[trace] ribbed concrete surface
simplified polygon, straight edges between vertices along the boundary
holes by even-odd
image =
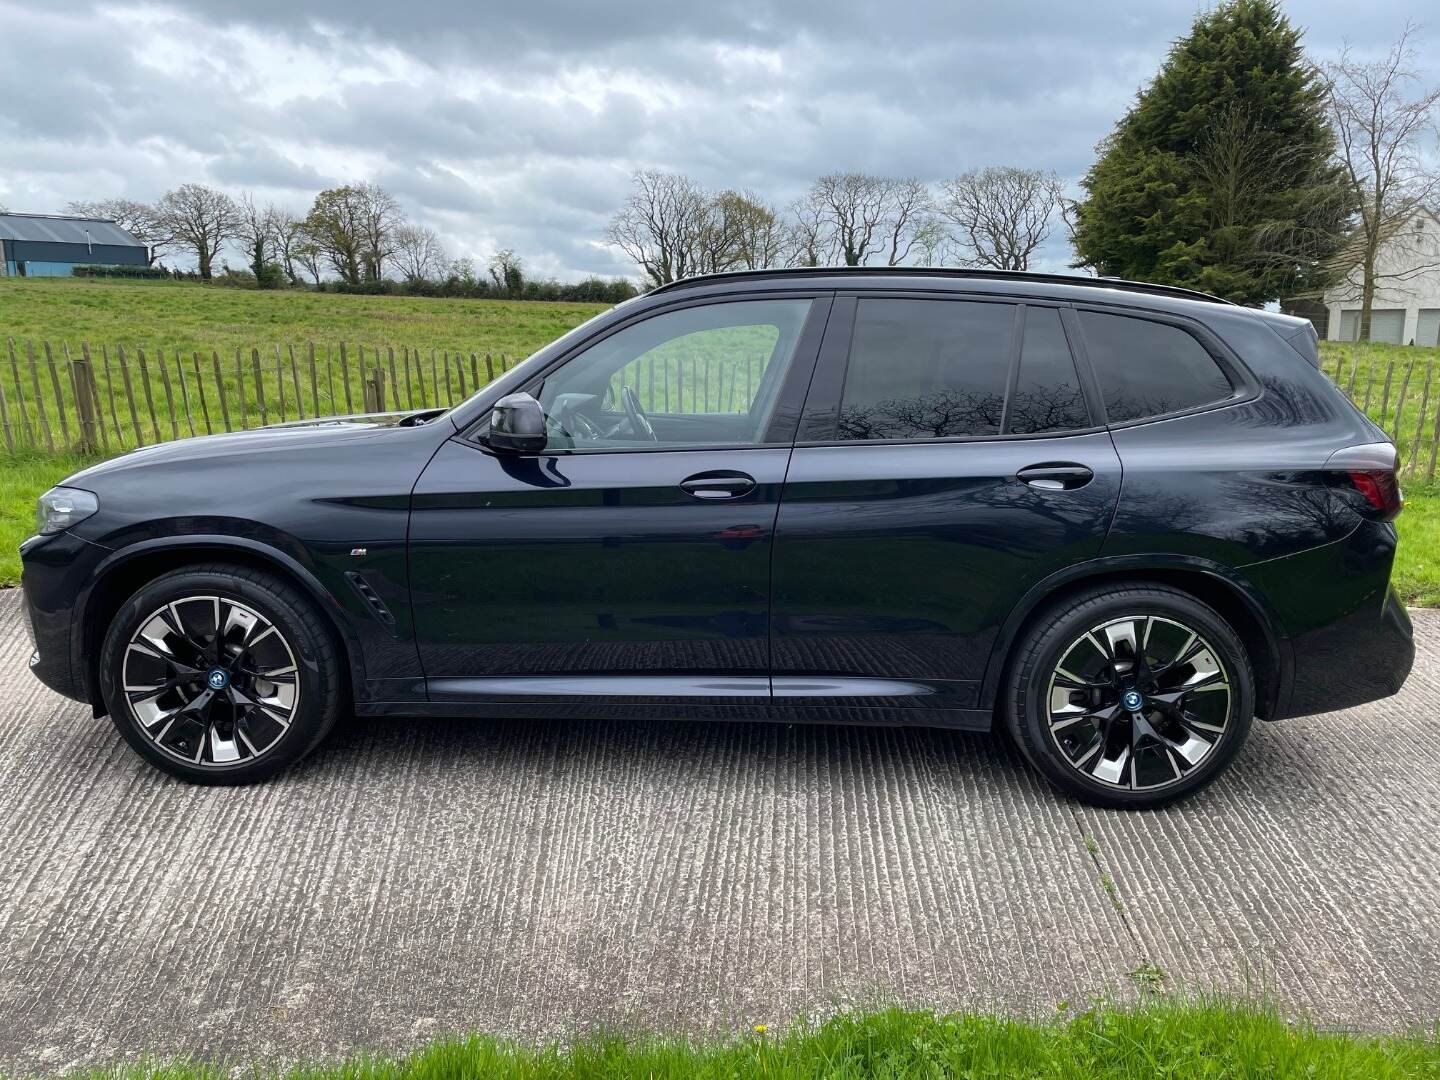
[[[1344,714],[1259,728],[1230,778],[1173,812],[1132,815],[1097,813],[1054,795],[1030,774],[1004,740],[932,732],[673,724],[353,722],[295,773],[258,789],[198,790],[162,778],[124,748],[108,722],[45,691],[28,675],[16,593],[0,596],[0,1070],[50,1070],[148,1053],[281,1061],[367,1047],[398,1050],[440,1031],[471,1028],[532,1037],[614,1025],[720,1033],[867,1000],[1047,1013],[1060,1001],[1139,993],[1129,971],[1153,962],[1173,985],[1270,990],[1293,1010],[1337,1027],[1402,1028],[1440,1016],[1440,618],[1419,614],[1423,658],[1402,697]]]

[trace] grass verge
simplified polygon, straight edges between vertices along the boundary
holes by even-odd
[[[51,455],[39,452],[0,455],[0,587],[17,585],[21,574],[17,546],[33,532],[35,499],[44,491],[92,461],[74,453]],[[1406,507],[1397,522],[1401,541],[1392,581],[1407,605],[1440,607],[1440,489],[1406,488]]]
[[[1229,1077],[1391,1080],[1440,1077],[1440,1049],[1433,1037],[1366,1037],[1327,1033],[1287,1023],[1272,1011],[1221,1004],[1152,1003],[1132,1010],[1104,1008],[1048,1023],[1028,1023],[994,1017],[894,1010],[840,1016],[816,1027],[801,1027],[777,1037],[760,1030],[730,1042],[591,1037],[572,1044],[535,1047],[480,1036],[437,1042],[407,1057],[359,1057],[327,1066],[302,1066],[284,1071],[193,1064],[137,1065],[69,1076],[96,1080],[222,1080],[236,1074],[297,1080],[440,1080],[482,1077],[492,1080],[546,1080],[564,1078],[695,1078],[1028,1077],[1058,1080],[1153,1080],[1158,1077]]]

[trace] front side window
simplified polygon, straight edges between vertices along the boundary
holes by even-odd
[[[1221,401],[1233,395],[1232,384],[1214,359],[1195,337],[1178,326],[1137,318],[1087,311],[1079,313],[1088,355],[1105,403],[1109,422],[1118,423],[1177,412]]]
[[[548,449],[575,450],[664,446],[755,445],[764,441],[781,387],[811,307],[809,299],[779,299],[722,303],[690,307],[657,315],[612,334],[570,360],[546,379],[537,395],[547,418]]]
[[[1015,308],[1011,304],[878,298],[859,300],[840,408],[838,437],[845,440],[912,439],[994,435],[1000,433],[1015,324]]]

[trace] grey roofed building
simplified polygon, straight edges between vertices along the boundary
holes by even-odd
[[[119,266],[147,266],[150,254],[145,244],[110,220],[69,216],[20,213],[0,213],[0,274],[26,276],[69,276],[75,265]]]

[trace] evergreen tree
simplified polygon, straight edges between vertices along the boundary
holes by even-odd
[[[1322,266],[1342,241],[1352,202],[1334,158],[1334,135],[1328,121],[1323,80],[1302,52],[1300,31],[1291,26],[1274,0],[1228,0],[1198,17],[1189,35],[1173,44],[1165,64],[1099,148],[1100,156],[1082,182],[1087,196],[1076,208],[1074,239],[1078,264],[1104,274],[1200,289],[1243,303],[1258,304],[1324,287]]]

